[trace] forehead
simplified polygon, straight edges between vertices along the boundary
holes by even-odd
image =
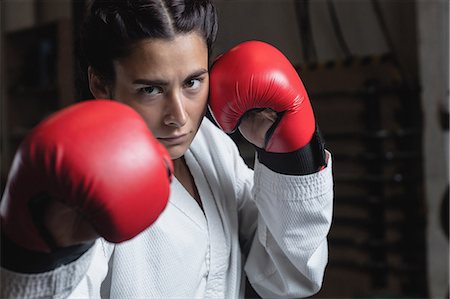
[[[114,64],[117,72],[124,72],[129,75],[133,74],[136,76],[144,75],[148,73],[162,73],[160,74],[175,72],[191,71],[192,69],[207,68],[208,64],[208,52],[206,43],[202,37],[196,33],[190,33],[188,34],[179,34],[171,39],[145,39],[136,43],[132,48],[129,55],[116,61]]]

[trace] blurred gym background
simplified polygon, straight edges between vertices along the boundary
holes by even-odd
[[[449,298],[448,214],[449,162],[448,155],[449,93],[449,0],[216,0],[220,20],[218,40],[214,49],[214,56],[245,40],[256,39],[271,43],[284,52],[297,69],[308,91],[327,145],[334,158],[335,192],[335,215],[329,238],[329,262],[322,290],[313,298]],[[85,10],[86,0],[2,0],[0,4],[0,51],[1,171],[2,193],[13,155],[25,134],[45,116],[65,106],[90,96],[77,90],[76,62],[74,58],[76,39]],[[253,150],[237,133],[233,137],[250,167],[254,158]],[[249,297],[258,297],[249,290]]]

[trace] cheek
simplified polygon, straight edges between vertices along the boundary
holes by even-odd
[[[131,101],[123,101],[121,102],[131,107],[143,118],[147,125],[154,135],[157,135],[158,133],[161,121],[161,117],[162,113],[158,111],[160,111],[158,107],[149,107],[144,105],[140,105],[139,103]]]
[[[207,105],[208,99],[208,92],[206,91],[199,96],[197,100],[190,102],[189,108],[190,112],[190,115],[197,121],[201,121],[206,112]]]
[[[148,127],[153,133],[155,135],[157,132],[158,125],[160,118],[159,107],[147,106],[140,103],[136,100],[132,100],[136,98],[136,95],[131,93],[126,87],[121,86],[117,84],[114,90],[114,99],[131,107],[140,114],[145,121]]]
[[[158,132],[160,127],[161,121],[161,117],[162,113],[159,113],[157,108],[155,107],[147,107],[131,105],[143,118],[145,121],[148,127],[152,132],[156,136]]]

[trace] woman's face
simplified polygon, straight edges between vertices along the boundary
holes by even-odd
[[[209,89],[208,60],[208,51],[205,41],[196,33],[177,35],[173,40],[163,39],[150,39],[141,41],[134,46],[130,55],[115,62],[114,64],[116,79],[111,91],[113,98],[130,106],[140,113],[155,136],[167,149],[172,159],[176,159],[184,155],[191,143],[199,127],[205,112]]]

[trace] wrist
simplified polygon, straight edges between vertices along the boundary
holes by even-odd
[[[68,264],[76,260],[80,257],[92,247],[95,241],[78,245],[63,248],[59,248],[50,253],[28,250],[16,244],[2,233],[1,236],[1,251],[0,266],[11,271],[23,273],[41,273],[53,270],[60,266]]]
[[[305,175],[317,172],[326,167],[326,156],[323,139],[317,125],[316,130],[308,144],[307,144],[301,148],[291,152],[284,153],[268,152],[263,149],[256,147],[256,150],[258,154],[258,160],[267,167],[273,171],[278,173],[290,175]]]

